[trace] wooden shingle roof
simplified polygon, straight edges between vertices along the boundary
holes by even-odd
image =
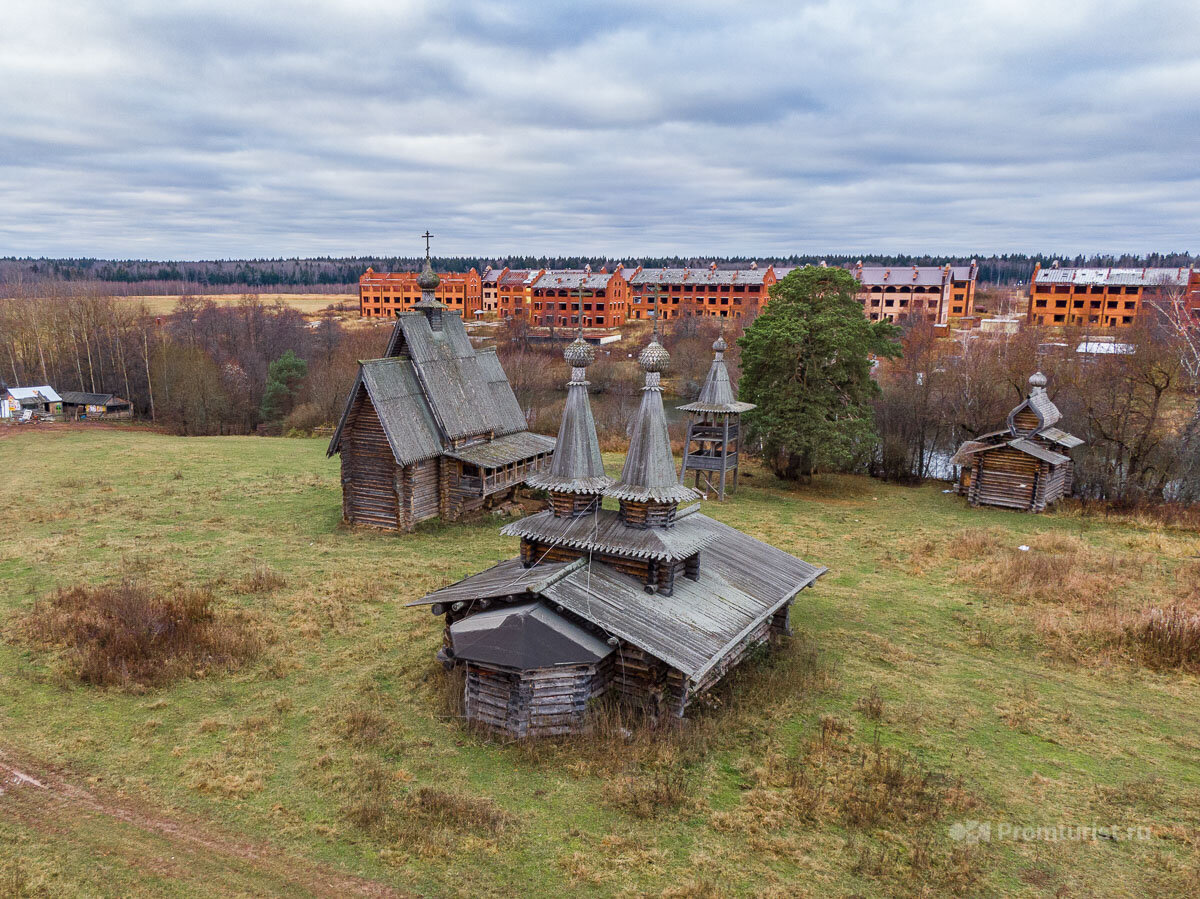
[[[384,427],[397,462],[402,465],[450,452],[455,440],[490,433],[497,437],[526,433],[527,422],[493,348],[476,352],[457,313],[445,312],[441,331],[434,332],[423,312],[400,313],[388,345],[387,358],[361,362],[359,375],[327,452],[331,455],[339,451],[343,429],[360,387],[367,391]],[[553,449],[553,439],[530,434],[531,452],[523,458]],[[504,451],[511,452],[515,446],[506,445]]]
[[[434,612],[444,612],[451,603],[487,598],[540,596],[550,607],[559,607],[659,659],[681,672],[697,686],[759,625],[826,571],[706,516],[694,513],[685,520],[707,537],[699,579],[677,578],[672,595],[646,593],[643,582],[601,562],[547,563],[523,570],[518,559],[508,560],[409,605],[435,605]]]

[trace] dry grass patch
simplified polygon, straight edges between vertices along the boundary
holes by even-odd
[[[234,670],[254,661],[261,654],[265,642],[257,624],[241,613],[218,610],[213,593],[203,589],[185,589],[171,595],[160,595],[137,583],[125,582],[118,585],[98,587],[78,586],[61,590],[17,619],[13,628],[19,639],[39,648],[59,648],[65,651],[65,662],[70,673],[81,682],[97,686],[135,688],[159,686],[184,677],[201,677],[211,672]]]
[[[747,794],[743,809],[713,818],[722,829],[752,831],[800,822],[836,819],[849,826],[862,829],[895,826],[917,827],[941,819],[948,811],[962,811],[975,805],[960,781],[925,768],[908,755],[874,741],[866,745],[855,739],[849,722],[833,716],[823,716],[818,733],[797,754],[785,755],[775,750],[768,753],[762,767],[755,772],[755,784]],[[748,817],[741,813],[747,807],[754,812]]]
[[[978,860],[964,856],[946,843],[938,823],[975,807],[975,801],[958,779],[929,769],[905,752],[882,745],[877,738],[866,744],[856,739],[850,722],[834,716],[824,716],[817,733],[793,754],[784,753],[776,746],[769,747],[762,765],[754,771],[740,805],[731,811],[712,813],[709,824],[716,830],[741,837],[749,845],[776,855],[789,848],[789,835],[808,826],[826,826],[834,820],[850,830],[847,846],[849,869],[858,876],[884,880],[906,891],[927,889],[931,883],[950,890],[968,890],[979,878]]]
[[[1178,606],[1164,608],[1151,608],[1136,621],[1126,624],[1123,634],[1124,643],[1140,662],[1148,667],[1161,670],[1182,670],[1194,673],[1200,672],[1200,613]]]
[[[962,567],[958,579],[976,584],[988,592],[1016,603],[1038,602],[1068,605],[1077,609],[1094,607],[1142,576],[1151,561],[1150,556],[1101,550],[1076,537],[1059,534],[1041,534],[1030,538],[1027,551],[1015,546],[995,545],[989,553]]]
[[[670,765],[665,765],[642,773],[623,776],[606,785],[605,795],[608,802],[630,815],[643,819],[657,818],[665,813],[677,811],[690,799],[693,788],[693,777],[686,768]]]
[[[235,583],[234,588],[236,592],[248,594],[259,594],[273,592],[286,586],[287,582],[283,576],[265,564],[257,564],[251,573]]]
[[[357,759],[355,780],[349,792],[356,798],[344,808],[344,814],[352,825],[380,839],[417,853],[423,857],[444,855],[458,848],[467,834],[481,840],[495,840],[515,826],[516,819],[486,796],[475,796],[436,787],[408,787],[405,778],[396,776],[375,759]]]

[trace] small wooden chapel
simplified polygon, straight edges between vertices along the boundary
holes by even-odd
[[[398,313],[384,358],[360,362],[358,375],[326,454],[340,454],[344,521],[389,529],[410,531],[418,522],[435,517],[454,520],[514,491],[528,476],[547,468],[554,453],[554,439],[528,431],[525,417],[493,348],[476,350],[469,339],[460,314],[449,310],[433,295],[440,281],[432,269],[427,247],[425,267],[418,279],[423,298],[408,311]]]
[[[1047,379],[1040,371],[1029,377],[1030,393],[1009,414],[1006,428],[985,434],[963,443],[951,460],[952,464],[962,466],[956,492],[966,496],[971,506],[988,505],[1034,512],[1044,511],[1049,505],[1070,494],[1073,480],[1073,463],[1068,451],[1082,444],[1082,440],[1056,427],[1062,415],[1046,392]]]
[[[826,571],[698,512],[698,505],[678,508],[699,495],[678,481],[663,407],[661,377],[671,359],[656,337],[638,356],[646,378],[621,477],[615,481],[604,473],[589,399],[586,371],[596,351],[579,336],[563,353],[572,373],[556,450],[548,470],[527,477],[528,483],[549,493],[546,509],[505,526],[501,533],[520,538],[519,555],[413,602],[445,618],[442,661],[465,670],[464,708],[468,721],[520,738],[571,733],[587,729],[590,704],[607,697],[644,711],[652,720],[683,715],[692,699],[712,687],[755,648],[790,633],[789,612],[796,597]]]

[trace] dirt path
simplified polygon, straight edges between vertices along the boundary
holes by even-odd
[[[83,852],[111,858],[115,856],[131,868],[152,877],[179,881],[205,894],[341,896],[394,897],[407,895],[385,885],[287,854],[274,846],[223,835],[200,822],[166,815],[130,799],[104,796],[73,783],[65,774],[0,745],[0,816],[8,817]]]

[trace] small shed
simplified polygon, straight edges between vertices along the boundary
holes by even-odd
[[[1084,441],[1054,426],[1061,420],[1061,413],[1046,393],[1047,378],[1038,371],[1029,380],[1031,387],[1029,395],[1009,413],[1006,429],[985,434],[963,443],[950,461],[961,468],[957,490],[974,506],[985,505],[1039,512],[1070,493],[1073,481],[1073,463],[1068,452]]]
[[[0,418],[22,420],[28,420],[32,418],[57,418],[63,414],[63,399],[49,384],[29,387],[9,387],[0,396]]]
[[[106,394],[75,391],[63,391],[62,396],[63,412],[66,418],[72,420],[128,419],[133,417],[132,405],[129,401],[110,393]]]

